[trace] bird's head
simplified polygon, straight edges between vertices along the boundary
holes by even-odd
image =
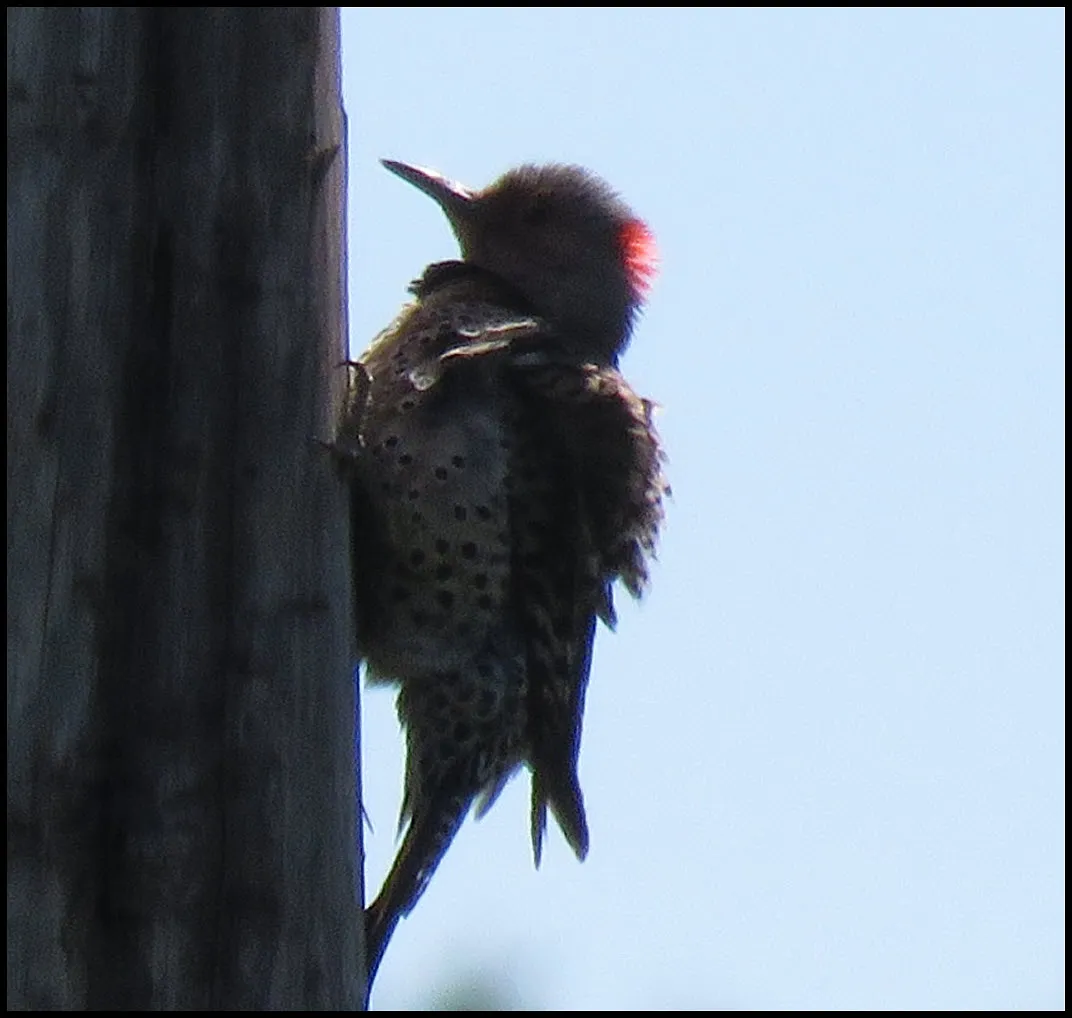
[[[459,242],[463,259],[498,276],[520,293],[537,313],[558,330],[565,345],[578,355],[598,363],[614,363],[628,341],[634,319],[647,294],[656,269],[656,249],[651,232],[601,179],[580,167],[564,165],[524,166],[511,170],[483,190],[473,191],[430,170],[384,159],[384,166],[434,199],[444,211]]]

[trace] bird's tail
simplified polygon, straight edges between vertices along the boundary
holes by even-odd
[[[467,814],[472,796],[468,800],[452,797],[452,801],[428,802],[428,808],[412,815],[400,849],[379,894],[365,912],[367,986],[371,986],[390,939],[399,920],[410,913],[421,896]]]

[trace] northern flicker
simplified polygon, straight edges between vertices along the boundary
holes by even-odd
[[[601,180],[579,167],[557,165],[514,168],[483,191],[472,191],[428,170],[386,160],[383,166],[436,200],[461,245],[461,260],[431,264],[411,287],[414,299],[361,357],[344,428],[351,452],[359,645],[370,681],[398,685],[398,713],[407,737],[402,844],[381,892],[365,913],[370,983],[397,921],[412,909],[472,805],[481,817],[522,764],[532,776],[531,834],[538,867],[548,806],[578,858],[585,858],[589,837],[577,769],[584,700],[597,618],[613,627],[612,583],[620,578],[631,595],[641,595],[662,516],[662,454],[652,422],[652,404],[632,391],[617,366],[655,269],[655,244],[647,228]]]

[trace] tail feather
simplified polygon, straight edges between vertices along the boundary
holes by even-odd
[[[454,799],[450,802],[431,803],[432,808],[413,816],[406,830],[402,845],[380,892],[365,913],[367,985],[371,986],[387,946],[399,920],[410,913],[421,896],[465,818],[472,797],[468,800]]]
[[[531,833],[535,866],[540,867],[543,839],[546,829],[547,808],[549,807],[565,837],[579,860],[584,861],[589,847],[589,835],[583,799],[575,768],[564,768],[552,776],[552,782],[545,784],[546,774],[534,770],[532,778]]]

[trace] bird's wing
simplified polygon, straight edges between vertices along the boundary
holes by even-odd
[[[587,823],[576,770],[585,692],[590,666],[596,614],[602,603],[598,567],[575,467],[562,445],[550,436],[548,414],[553,409],[540,393],[521,384],[513,387],[511,431],[514,442],[509,500],[511,535],[511,578],[513,611],[525,648],[527,680],[527,754],[532,774],[532,833],[534,856],[539,865],[548,806],[578,857],[583,858],[588,850]]]
[[[540,363],[529,357],[518,370],[527,388],[538,393],[553,407],[547,415],[552,440],[562,448],[577,478],[584,513],[599,560],[601,577],[609,583],[620,578],[632,595],[639,597],[647,583],[647,561],[652,557],[663,516],[663,503],[670,490],[662,470],[665,458],[654,422],[655,404],[639,396],[615,368],[590,364],[572,364],[550,360]]]
[[[543,478],[544,497],[534,505],[526,499],[510,510],[516,531],[514,579],[529,648],[529,719],[533,777],[532,830],[534,853],[538,863],[548,805],[575,851],[583,858],[589,841],[577,771],[585,693],[589,676],[596,617],[614,625],[611,584],[620,577],[634,596],[642,592],[662,515],[662,501],[667,489],[661,470],[663,455],[652,422],[652,405],[638,396],[615,369],[541,356],[518,345],[513,374],[521,405],[532,418],[525,433],[538,436],[532,475]],[[526,555],[540,566],[530,568]]]

